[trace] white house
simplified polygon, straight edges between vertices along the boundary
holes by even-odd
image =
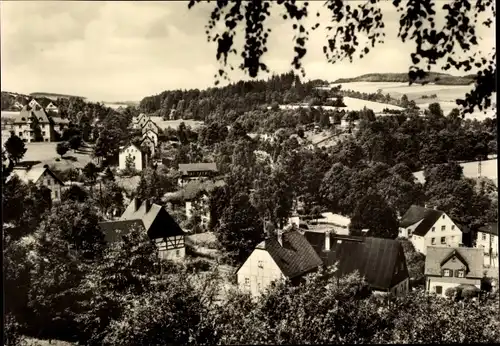
[[[144,121],[141,127],[142,128],[142,132],[143,134],[149,131],[156,132],[154,133],[158,134],[162,131],[161,130],[157,124],[150,118],[146,118],[148,119]]]
[[[280,232],[275,236],[270,236],[265,240],[258,244],[254,250],[247,259],[238,269],[236,273],[238,285],[241,290],[250,292],[252,296],[257,297],[267,287],[274,281],[286,278],[293,280],[307,273],[317,269],[322,263],[321,260],[304,236],[296,230],[285,232]]]
[[[478,229],[476,243],[475,247],[483,249],[484,255],[484,265],[493,267],[498,269],[499,265],[498,254],[499,254],[498,231],[498,223],[490,223]]]
[[[105,235],[105,239],[109,241],[114,241],[118,240],[121,232],[128,232],[132,226],[143,227],[148,236],[158,248],[158,255],[160,258],[174,261],[182,261],[185,257],[185,233],[174,220],[164,207],[147,201],[141,201],[134,198],[123,213],[119,221],[103,222],[99,224]]]
[[[143,129],[142,135],[142,139],[148,137],[152,139],[155,146],[159,145],[158,144],[158,132],[156,132],[150,129],[146,129],[146,130]]]
[[[483,254],[481,249],[467,248],[462,247],[458,248],[436,247],[431,246],[427,248],[427,253],[425,263],[426,291],[435,293],[444,297],[447,289],[463,285],[471,285],[479,289],[483,275]]]
[[[58,108],[53,102],[50,102],[45,108],[46,111],[48,112],[52,112],[59,113],[59,109]]]
[[[42,185],[48,188],[51,192],[51,199],[54,201],[60,201],[62,189],[65,185],[47,166],[42,167],[32,167],[14,168],[12,173],[19,177],[19,179],[25,183],[32,182],[40,187]],[[6,179],[8,180],[12,177],[10,176]]]
[[[144,136],[141,141],[140,145],[142,149],[148,148],[150,152],[151,156],[153,156],[154,155],[156,150],[156,146],[153,139],[152,138],[148,136]]]
[[[131,167],[139,171],[141,171],[146,167],[147,163],[147,158],[144,152],[140,148],[133,144],[129,144],[131,145],[125,146],[120,148],[119,157],[119,169],[124,171],[127,167],[127,160],[133,163]]]
[[[453,220],[444,212],[439,210],[412,205],[403,216],[400,221],[399,230],[399,236],[407,238],[412,242],[416,250],[425,255],[427,246],[458,247],[463,243],[463,232]]]
[[[28,106],[31,108],[40,107],[41,109],[41,106],[37,100],[33,98],[29,101]]]

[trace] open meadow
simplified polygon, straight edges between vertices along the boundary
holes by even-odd
[[[27,149],[26,153],[22,161],[22,163],[30,162],[35,163],[34,167],[37,167],[45,165],[53,166],[60,170],[64,170],[72,168],[80,169],[93,160],[89,152],[69,150],[62,159],[57,153],[56,148],[58,142],[34,142],[25,144]],[[59,161],[55,160],[59,158]]]
[[[498,180],[497,159],[489,159],[491,160],[481,161],[481,176],[493,180],[498,187]],[[463,167],[463,173],[465,177],[470,178],[478,178],[478,161],[473,162],[468,162],[459,164]],[[414,175],[421,184],[426,183],[423,175],[423,171],[414,172]]]
[[[151,120],[163,130],[170,127],[171,128],[175,130],[177,130],[179,126],[182,122],[187,126],[189,126],[194,130],[199,128],[203,126],[204,122],[203,121],[189,120],[177,119],[179,120],[163,120],[162,117],[156,116],[150,116]]]
[[[453,108],[457,108],[456,99],[464,98],[465,94],[473,89],[473,85],[442,85],[428,84],[424,85],[416,84],[410,85],[407,83],[383,82],[351,82],[353,83],[331,84],[329,88],[341,85],[343,90],[350,90],[367,93],[375,93],[380,89],[383,94],[388,94],[394,98],[400,99],[403,95],[407,95],[409,100],[414,100],[419,107],[423,109],[427,108],[430,103],[439,102],[446,116]],[[493,117],[496,112],[495,108],[485,112],[477,111],[468,116],[475,119],[482,120],[488,117]],[[426,98],[422,98],[422,96],[430,96],[435,94],[437,97],[432,99]],[[496,98],[496,92],[492,97],[494,101]]]
[[[343,100],[346,107],[322,106],[321,107],[326,110],[335,110],[356,111],[360,111],[365,107],[372,110],[376,113],[382,113],[384,109],[398,110],[402,110],[403,108],[396,106],[388,104],[359,99],[350,97],[344,97]],[[302,107],[310,107],[307,105],[290,104],[288,105],[280,105],[280,109],[296,109]],[[313,106],[313,108],[317,108],[321,106]]]

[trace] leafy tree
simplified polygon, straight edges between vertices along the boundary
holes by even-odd
[[[61,142],[57,144],[56,149],[57,153],[61,156],[61,159],[69,150],[69,144],[66,142]]]
[[[422,280],[424,278],[425,262],[425,256],[419,252],[415,250],[414,246],[412,242],[406,239],[399,239],[400,243],[402,244],[406,260],[409,277],[417,282]]]
[[[75,135],[71,137],[68,142],[69,143],[69,147],[74,150],[77,150],[80,146],[82,142],[82,137],[78,135]]]
[[[98,172],[99,172],[98,167],[92,162],[88,162],[83,169],[83,173],[89,182],[93,184],[97,180]]]
[[[474,65],[481,70],[474,78],[475,86],[473,91],[466,94],[464,99],[456,102],[463,106],[465,112],[471,113],[476,106],[480,109],[491,106],[491,94],[496,91],[495,79],[496,73],[496,53],[494,49],[484,54],[476,54],[479,38],[477,34],[479,27],[491,27],[491,13],[496,13],[493,1],[472,3],[468,1],[454,4],[430,1],[423,5],[419,3],[404,3],[399,0],[394,0],[393,4],[397,11],[402,13],[398,35],[402,42],[413,40],[415,49],[410,55],[413,65],[409,68],[408,78],[410,83],[421,80],[429,82],[423,66],[429,71],[440,63],[444,63],[443,71],[453,68],[469,71]],[[307,52],[306,45],[310,32],[306,27],[305,22],[309,14],[308,1],[300,5],[290,1],[270,2],[243,2],[239,1],[235,3],[221,2],[216,3],[209,18],[206,32],[208,41],[216,42],[218,48],[216,57],[221,65],[217,78],[228,79],[226,67],[233,68],[228,57],[232,54],[241,56],[240,69],[255,78],[261,72],[269,72],[267,65],[261,60],[267,49],[269,31],[273,30],[265,26],[267,21],[273,8],[280,8],[284,10],[283,19],[293,21],[295,54],[291,66],[305,75],[302,62]],[[354,5],[339,1],[329,1],[323,9],[335,24],[327,27],[327,44],[322,48],[329,64],[348,59],[352,61],[355,56],[362,58],[368,54],[371,48],[384,42],[384,21],[383,12],[376,1]],[[239,32],[245,32],[243,50],[237,50],[234,46]],[[446,19],[442,25],[436,21],[438,15],[435,9],[439,6],[446,15]],[[362,32],[370,37],[365,44],[360,45],[356,39]],[[320,25],[319,19],[310,29],[315,31]],[[200,1],[192,0],[187,7],[191,8]],[[457,59],[455,55],[459,45],[462,55]],[[321,11],[317,11],[316,16],[321,17]]]
[[[368,229],[371,236],[383,238],[395,239],[398,234],[398,223],[395,212],[391,209],[380,195],[372,190],[368,190],[365,197],[358,202],[351,217],[351,221],[350,228],[354,234],[359,234],[362,229]]]
[[[149,168],[142,171],[140,180],[137,189],[136,193],[136,197],[143,200],[149,199],[151,202],[161,204],[164,194],[170,191],[174,191],[175,182],[172,176],[167,175],[163,172],[159,171]]]
[[[27,150],[23,141],[17,136],[12,132],[9,138],[4,144],[7,155],[12,165],[16,164],[20,162],[24,156]]]
[[[218,240],[228,253],[229,258],[237,262],[243,262],[256,245],[263,240],[264,235],[262,222],[257,211],[250,202],[249,195],[242,193],[238,193],[232,197],[228,207],[224,211],[221,218],[219,227],[216,234]]]
[[[82,203],[86,201],[88,197],[88,193],[78,185],[71,185],[70,188],[64,191],[61,198],[64,202],[65,201],[69,200]]]

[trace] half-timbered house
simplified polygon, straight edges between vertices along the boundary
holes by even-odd
[[[185,257],[185,233],[164,207],[157,204],[151,203],[147,200],[143,201],[134,198],[121,216],[120,220],[100,223],[101,227],[105,233],[116,233],[116,230],[127,231],[127,226],[141,224],[150,239],[154,242],[158,249],[160,258],[176,261],[181,260]],[[113,235],[105,238],[116,239]]]

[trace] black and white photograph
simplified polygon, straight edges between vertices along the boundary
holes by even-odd
[[[0,0],[3,290],[3,344],[9,346],[54,346],[388,344],[500,343],[497,134],[496,2],[492,0],[324,0],[46,1]]]

